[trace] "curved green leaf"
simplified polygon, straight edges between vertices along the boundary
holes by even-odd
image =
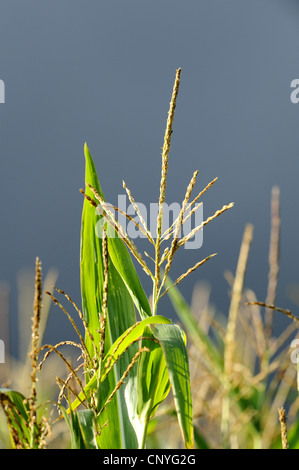
[[[107,363],[111,361],[110,365],[112,365],[118,358],[130,345],[144,334],[145,330],[148,325],[163,324],[172,324],[171,320],[163,316],[159,315],[148,317],[142,321],[138,322],[121,335],[115,342],[107,353],[103,362],[103,371]],[[105,372],[101,380],[104,380],[107,372]]]
[[[156,325],[151,327],[154,335],[160,342],[164,355],[168,369],[169,377],[172,388],[177,415],[186,448],[193,448],[194,444],[193,430],[192,407],[189,367],[188,356],[185,343],[184,334],[180,327],[172,324],[173,325]]]
[[[150,348],[150,354],[144,355],[140,358],[138,366],[138,394],[137,411],[141,420],[145,420],[154,415],[160,403],[165,399],[169,392],[170,388],[169,378],[165,358],[160,344],[150,339],[144,339],[141,345]],[[148,326],[145,332],[145,337],[156,339]]]
[[[112,227],[110,225],[107,230],[109,253],[110,257],[114,265],[126,286],[137,309],[142,320],[152,315],[150,306],[146,295],[143,289],[138,276],[132,260],[127,248],[122,240],[117,237],[109,237],[109,230],[111,234]]]
[[[99,219],[93,206],[85,199],[83,204],[81,234],[80,263],[82,307],[84,318],[94,339],[93,343],[87,333],[85,339],[91,358],[95,353],[95,346],[99,349],[99,333],[100,325],[99,316],[102,307],[103,285],[104,272],[102,254],[102,241],[96,234],[96,224]],[[109,258],[108,305],[105,345],[107,350],[121,334],[136,322],[136,318],[134,305],[126,286]],[[129,419],[123,387],[117,393],[116,398],[109,407],[109,420],[113,425],[106,426],[105,431],[99,436],[99,443],[102,448],[133,448],[137,446],[137,437]],[[137,350],[137,345],[123,354],[109,378],[109,390],[113,390],[122,374],[131,362],[134,355]],[[86,162],[85,181],[92,186],[103,196],[94,164],[86,144],[85,146],[85,158]],[[108,419],[103,412],[99,425],[105,424],[101,420]],[[90,190],[86,184],[86,194],[93,197]],[[124,243],[119,239],[119,243]]]
[[[77,413],[75,413],[71,412],[70,417],[68,415],[66,410],[63,406],[59,405],[65,420],[68,426],[70,434],[70,443],[71,449],[86,449],[85,443],[84,440],[81,429],[80,429],[78,417]]]
[[[107,353],[104,359],[102,367],[102,374],[100,382],[104,382],[110,369],[118,360],[123,353],[128,350],[129,347],[144,334],[145,329],[148,325],[161,324],[172,324],[171,320],[163,316],[157,315],[147,318],[137,323],[126,331],[116,340]],[[98,381],[98,374],[95,374],[85,386],[84,391],[86,395],[92,390],[94,390]],[[70,409],[74,410],[79,406],[82,400],[84,400],[84,395],[82,391],[76,400],[72,404]]]
[[[130,255],[126,246],[121,238],[119,238],[112,227],[108,225],[108,231],[109,255],[111,260],[129,292],[142,319],[151,315],[151,309],[146,295],[143,289]],[[102,263],[101,252],[101,244],[96,233],[96,224],[100,217],[95,213],[95,209],[86,200],[84,204],[82,221],[81,254],[81,283],[88,289],[87,282],[85,281],[86,273],[91,282],[91,287],[102,281],[101,273],[99,273],[95,267],[98,263]],[[97,175],[96,169],[88,148],[85,143],[86,174],[85,181],[98,191],[100,196],[105,200]],[[97,298],[86,296],[83,288],[82,298],[83,304],[83,311],[90,322],[98,328],[97,324],[97,320],[90,312],[96,310],[98,313],[100,304]],[[95,261],[89,266],[84,266],[84,259]],[[86,194],[93,198],[90,188],[86,187]],[[87,234],[88,244],[84,243]],[[92,270],[87,274],[86,269]],[[85,230],[90,233],[85,234]]]
[[[1,403],[5,395],[9,401],[7,412],[9,415],[10,420],[13,427],[17,432],[19,438],[23,443],[25,448],[30,446],[30,430],[29,426],[30,416],[29,404],[24,395],[17,391],[12,390],[5,388],[0,388]],[[35,424],[35,430],[37,433],[37,427]]]

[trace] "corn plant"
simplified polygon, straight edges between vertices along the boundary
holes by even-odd
[[[44,448],[46,444],[45,439],[49,429],[49,424],[44,415],[44,411],[43,406],[37,404],[37,393],[36,389],[38,357],[39,351],[39,332],[41,312],[42,282],[41,264],[38,258],[36,260],[35,290],[32,323],[32,343],[30,355],[32,369],[30,377],[31,381],[31,388],[29,397],[25,397],[21,392],[4,388],[0,388],[0,402],[7,420],[12,446],[19,449],[30,449]]]
[[[195,185],[198,171],[194,172],[186,191],[179,214],[171,227],[163,230],[163,214],[165,199],[169,156],[174,116],[182,71],[178,68],[170,103],[162,153],[162,163],[156,234],[150,232],[129,189],[123,185],[138,217],[138,222],[127,214],[122,214],[134,223],[147,238],[153,250],[153,255],[144,254],[155,265],[152,270],[118,221],[105,199],[89,149],[85,143],[85,190],[80,190],[84,197],[81,230],[80,263],[82,312],[62,289],[56,291],[66,297],[75,308],[84,328],[83,334],[63,305],[52,293],[47,292],[67,316],[78,335],[78,342],[63,341],[55,345],[43,345],[38,352],[47,350],[38,367],[43,367],[50,354],[56,353],[65,364],[69,372],[67,379],[55,378],[61,390],[57,402],[61,415],[58,419],[64,418],[69,428],[72,448],[140,448],[145,448],[149,422],[172,389],[176,415],[185,448],[194,447],[193,413],[190,382],[189,362],[185,334],[181,327],[173,322],[166,316],[158,314],[160,298],[215,255],[213,254],[198,262],[169,285],[169,274],[176,252],[209,222],[232,207],[232,203],[224,206],[183,238],[178,237],[185,221],[200,207],[196,203],[213,184],[217,178],[210,183],[191,201],[191,195]],[[153,287],[150,301],[144,291],[133,260],[141,265],[145,274],[150,277]],[[59,349],[67,344],[79,350],[81,361],[75,368]],[[32,395],[35,401],[34,387],[37,357],[35,353],[32,380],[33,391]],[[33,418],[30,418],[31,437],[28,446],[34,443]],[[170,243],[162,253],[162,244],[172,239]],[[28,410],[33,410],[30,400]]]

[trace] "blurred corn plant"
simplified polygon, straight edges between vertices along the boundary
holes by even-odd
[[[5,372],[8,373],[8,361],[10,371],[9,378],[6,386],[0,387],[0,403],[4,414],[6,418],[9,431],[9,435],[12,447],[21,449],[32,448],[44,448],[46,444],[46,437],[51,429],[47,417],[48,413],[46,411],[47,403],[42,404],[37,401],[37,380],[38,358],[40,343],[44,332],[47,315],[49,311],[49,303],[42,306],[41,302],[42,296],[42,282],[41,263],[37,257],[35,271],[35,286],[31,334],[31,343],[30,350],[25,355],[28,359],[15,361],[10,357],[6,357]],[[49,272],[46,282],[55,282],[57,276],[54,270]],[[21,332],[26,337],[26,329]],[[44,315],[43,321],[41,316],[42,310]],[[20,353],[22,358],[23,352],[21,348]],[[3,426],[1,426],[1,435],[3,432]],[[4,374],[0,379],[4,381]]]
[[[193,412],[186,336],[182,328],[167,317],[157,314],[159,301],[164,294],[211,258],[213,254],[200,261],[183,274],[170,286],[166,286],[169,272],[176,252],[209,222],[232,207],[232,203],[224,206],[183,238],[179,238],[180,230],[185,222],[199,207],[196,203],[216,179],[190,201],[198,172],[194,172],[186,191],[180,212],[172,226],[163,231],[163,218],[170,147],[174,115],[182,70],[178,68],[170,103],[162,153],[162,165],[156,234],[150,232],[130,191],[124,183],[128,196],[139,218],[139,222],[125,214],[146,236],[154,251],[153,256],[145,254],[154,264],[154,271],[150,268],[106,203],[89,149],[85,144],[85,190],[80,190],[85,197],[82,216],[80,261],[81,279],[82,312],[63,290],[55,289],[70,302],[76,310],[84,330],[83,334],[70,314],[53,293],[47,292],[69,319],[78,337],[78,341],[63,341],[57,344],[38,347],[37,330],[41,316],[34,317],[34,326],[32,351],[31,396],[26,402],[19,394],[17,403],[10,394],[19,392],[3,391],[1,396],[11,433],[16,447],[19,434],[24,434],[24,447],[38,447],[44,434],[42,420],[38,420],[36,410],[36,378],[38,353],[45,353],[38,366],[41,370],[53,352],[62,360],[69,372],[65,379],[56,378],[60,391],[57,402],[61,415],[58,421],[64,418],[69,429],[72,448],[145,448],[149,422],[171,390],[182,442],[186,448],[194,448]],[[144,291],[131,257],[138,262],[153,282],[151,305]],[[78,349],[80,362],[76,367],[61,353],[60,348],[67,345]],[[162,243],[173,238],[169,246],[161,252]]]
[[[17,318],[12,318],[10,307],[10,289],[7,283],[2,282],[0,288],[0,330],[5,346],[5,362],[0,365],[0,384],[2,404],[5,408],[10,403],[11,412],[24,417],[25,420],[23,424],[26,428],[26,414],[28,410],[27,405],[32,385],[32,314],[32,307],[37,289],[36,280],[36,274],[32,268],[22,268],[17,275]],[[57,423],[54,429],[50,428],[52,409],[51,400],[55,400],[57,393],[57,386],[53,378],[56,374],[61,375],[65,372],[63,363],[58,356],[53,356],[47,361],[47,369],[43,371],[37,370],[35,375],[39,377],[36,382],[37,410],[38,416],[47,419],[47,447],[51,446],[53,448],[66,446],[69,442],[69,433],[64,423]],[[51,307],[51,298],[45,294],[48,290],[52,293],[58,277],[58,270],[52,267],[44,276],[38,330],[38,349],[43,342]],[[15,442],[7,426],[8,422],[5,417],[5,411],[0,405],[0,448],[17,447],[28,447],[29,443],[22,440],[23,435]],[[13,353],[14,345],[10,345],[10,329],[18,343],[18,350]],[[75,360],[71,350],[64,351],[68,358]],[[41,445],[45,446],[45,439]],[[11,406],[15,408],[13,412]]]

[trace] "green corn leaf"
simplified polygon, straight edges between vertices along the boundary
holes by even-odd
[[[142,345],[150,349],[150,354],[146,354],[142,355],[138,363],[137,384],[137,394],[136,413],[139,419],[135,421],[139,426],[140,448],[144,448],[146,443],[146,438],[149,421],[154,415],[159,405],[167,396],[170,390],[170,384],[168,371],[163,351],[160,344],[154,336],[150,328],[146,328]]]
[[[111,225],[107,224],[107,231],[109,247],[109,255],[113,263],[129,292],[142,319],[151,315],[151,309],[146,294],[145,294],[128,250],[122,239],[118,237]],[[100,219],[95,213],[95,209],[85,200],[84,205],[82,223],[82,240],[86,230],[90,233],[90,228],[93,232],[92,238],[89,233],[89,239],[94,243],[85,244],[81,245],[81,268],[84,268],[84,254],[87,259],[95,258],[95,262],[92,266],[86,266],[90,269],[93,268],[89,276],[95,282],[102,281],[101,274],[93,267],[103,260],[98,260],[101,255],[101,249],[98,245],[99,238],[95,235],[96,231],[96,224]],[[96,169],[88,148],[85,143],[86,174],[85,178],[86,182],[96,189],[100,196],[105,200],[97,175]],[[83,296],[83,310],[87,317],[90,307],[90,303],[96,303],[92,310],[99,308],[100,302],[95,299]],[[91,190],[86,186],[86,194],[93,198]],[[81,283],[86,284],[84,281],[85,270],[82,269]]]
[[[130,255],[122,239],[117,237],[109,223],[107,229],[109,258],[108,309],[106,332],[106,353],[116,340],[136,322],[134,303],[142,319],[150,318],[151,314],[149,303],[141,285]],[[99,231],[99,224],[100,218],[91,204],[85,200],[83,206],[81,236],[81,254],[80,258],[82,306],[84,316],[89,329],[93,336],[95,344],[99,345],[99,311],[101,313],[103,278],[102,242]],[[126,388],[136,395],[136,378],[133,372],[117,393],[115,398],[111,401],[99,418],[99,426],[105,426],[98,441],[100,446],[106,448],[133,448],[138,446],[136,432],[131,426],[133,409],[130,400],[126,399]],[[103,397],[108,397],[127,368],[138,349],[138,345],[134,344],[126,352],[120,346],[119,353],[120,357],[105,383],[101,382],[101,390],[97,391],[99,401],[102,402]],[[99,182],[94,163],[86,144],[85,150],[86,169],[85,173],[86,189],[86,194],[93,198],[93,194],[87,184],[91,185],[104,198]],[[96,351],[94,345],[86,334],[86,344],[92,357]],[[86,386],[86,391],[94,389],[99,378],[95,376]],[[124,341],[123,345],[126,349],[129,345]],[[78,402],[74,405],[78,407]]]
[[[26,401],[25,396],[17,391],[12,390],[4,388],[0,388],[0,394],[6,396],[10,403],[8,407],[10,420],[12,425],[17,432],[19,438],[23,443],[25,448],[30,446],[30,441],[29,418],[30,414],[28,402]],[[37,426],[35,426],[36,431],[37,433]]]
[[[76,412],[71,411],[70,415],[69,417],[66,410],[61,404],[60,407],[66,422],[69,428],[71,441],[71,449],[97,449],[96,436],[95,430],[96,426],[95,415],[93,410],[80,410]]]
[[[160,344],[152,340],[155,338],[149,327],[146,327],[144,335],[147,338],[152,338],[152,339],[145,339],[142,341],[142,345],[150,349],[150,354],[144,355],[141,358],[138,365],[138,394],[137,411],[142,421],[154,415],[158,406],[166,397],[170,388],[169,378],[165,358],[162,350]]]
[[[148,325],[163,324],[169,324],[173,323],[166,317],[160,315],[156,315],[147,318],[137,323],[132,327],[122,334],[115,342],[107,353],[103,362],[103,370],[108,362],[112,365],[125,350],[135,341],[142,336],[146,335],[147,327]],[[106,373],[105,371],[102,380],[105,378]]]
[[[99,418],[99,424],[104,427],[98,442],[101,448],[135,447],[140,433],[144,436],[148,420],[141,417],[153,415],[157,407],[169,392],[169,377],[172,387],[176,392],[175,401],[186,447],[193,447],[192,409],[189,378],[188,360],[182,335],[175,325],[169,325],[176,329],[164,330],[155,327],[154,335],[161,343],[163,354],[160,347],[154,347],[151,340],[146,340],[150,345],[150,359],[141,356],[138,378],[135,366],[132,370],[129,377]],[[151,316],[151,310],[148,301],[141,285],[130,255],[122,239],[117,237],[112,227],[107,223],[109,263],[108,308],[106,335],[107,354],[101,368],[103,372],[100,378],[95,374],[85,387],[85,393],[92,391],[99,384],[98,397],[101,403],[114,389],[117,382],[130,363],[137,350],[137,344],[131,344],[138,339],[148,325],[162,323],[171,323],[169,320]],[[96,225],[99,220],[94,208],[85,199],[82,217],[81,246],[81,283],[83,312],[88,325],[97,342],[99,338],[99,312],[101,312],[103,276],[102,249],[99,234],[96,230]],[[104,200],[94,165],[88,149],[85,144],[86,172],[86,182],[96,189]],[[134,304],[143,320],[130,331],[130,327],[136,322]],[[91,355],[94,355],[94,347],[86,336]],[[184,367],[185,375],[183,379],[178,373],[179,367]],[[77,398],[70,408],[74,409],[81,403]],[[86,194],[93,197],[87,185]],[[110,375],[105,375],[115,362]],[[83,393],[78,397],[83,400]],[[146,380],[142,384],[142,376]]]
[[[86,449],[85,443],[79,423],[79,421],[77,413],[71,412],[70,417],[68,415],[65,408],[64,407],[60,405],[60,408],[63,414],[65,420],[68,426],[70,434],[70,441],[71,449]]]
[[[145,330],[148,325],[161,324],[172,324],[171,320],[161,315],[155,315],[147,318],[137,323],[122,334],[111,346],[104,359],[102,369],[101,383],[103,383],[107,377],[108,371],[118,360],[123,353],[128,350],[129,347],[132,347],[134,342],[144,335]],[[98,381],[98,374],[95,374],[86,385],[84,389],[86,395],[88,395],[90,391],[94,390]],[[75,399],[68,411],[76,409],[84,398],[83,392],[80,392],[79,398]]]
[[[29,406],[24,395],[17,391],[12,390],[5,388],[0,388],[0,393],[7,396],[8,398],[16,408],[19,413],[19,417],[27,421],[28,419]]]
[[[81,228],[80,267],[82,305],[83,315],[90,331],[94,337],[96,343],[100,342],[98,331],[100,327],[99,318],[99,313],[101,309],[102,294],[101,287],[103,284],[103,266],[101,245],[95,233],[95,226],[96,220],[94,208],[84,199],[82,215]],[[87,146],[85,144],[85,158],[86,162],[85,177],[85,181],[88,182],[96,188],[98,192],[101,192],[94,164],[90,156]],[[91,356],[94,354],[94,348],[86,335],[86,342],[89,348]],[[92,195],[89,189],[86,187],[86,194]]]
[[[83,440],[84,438],[85,447],[88,449],[97,449],[96,434],[95,430],[96,426],[95,415],[93,410],[79,410],[77,413],[80,427],[82,432]]]
[[[190,380],[188,356],[185,343],[184,333],[178,325],[156,325],[151,327],[154,335],[160,342],[166,362],[168,370],[170,382],[171,383],[178,420],[186,448],[193,448],[194,444],[193,430],[192,407]]]
[[[143,347],[146,341],[152,355],[150,362],[154,366],[147,369],[156,375],[150,375],[148,379],[150,390],[153,394],[148,407],[149,398],[144,400],[142,404],[140,400],[140,378],[138,384],[136,368],[133,367],[127,382],[120,390],[123,390],[123,398],[126,404],[127,415],[126,419],[130,422],[134,429],[136,438],[135,447],[142,447],[147,427],[149,415],[153,415],[158,405],[165,398],[169,391],[169,384],[168,375],[162,351],[159,345],[150,340],[143,340]],[[146,336],[152,337],[151,332],[147,330],[148,325],[155,324],[172,324],[169,319],[159,315],[155,315],[137,323],[121,335],[110,348],[104,359],[102,367],[102,374],[100,384],[100,393],[99,410],[103,407],[112,390],[111,375],[108,371],[113,370],[124,352],[134,346],[134,342],[142,336]],[[112,442],[117,442],[119,429],[112,425],[109,429],[109,422],[113,423],[111,418],[117,397],[111,401],[100,415],[98,422],[100,426],[104,426],[101,432],[101,440],[99,440],[99,446],[108,445],[108,435]],[[98,381],[98,374],[95,374],[84,388],[85,395],[87,395],[96,388]],[[84,398],[84,394],[82,391],[66,412],[69,413],[76,409]],[[115,448],[115,444],[110,444],[111,448]],[[148,355],[146,352],[141,358]],[[117,441],[112,441],[113,437]],[[108,422],[108,426],[104,424]]]
[[[112,366],[113,369],[125,351],[133,347],[135,341],[142,337],[153,337],[147,325],[154,324],[171,324],[170,320],[162,316],[152,316],[136,324],[121,336],[109,350],[103,362],[100,391],[101,391],[99,410],[104,405],[109,395],[110,388],[108,386],[111,373],[108,373]],[[147,426],[147,421],[140,416],[137,409],[137,402],[139,395],[140,385],[137,380],[137,365],[134,365],[130,372],[130,376],[126,378],[126,382],[123,386],[124,395],[128,417],[135,431],[137,440],[137,447],[143,448],[143,438],[146,434]],[[164,392],[163,398],[161,398],[161,393],[157,393],[153,394],[153,402],[152,407],[156,407],[165,397],[169,391],[169,385],[165,394],[165,378],[160,374],[157,376],[152,376],[152,381],[159,383],[157,389],[160,391],[162,387]],[[158,347],[160,351],[160,356],[155,355],[152,360],[163,359],[163,354],[159,345],[151,340],[142,340],[142,346],[147,346],[151,353],[145,352],[140,356],[138,363],[138,367],[143,358],[152,358],[153,348]],[[105,409],[101,416],[101,422],[104,423],[110,419],[110,408],[113,403],[114,398]],[[94,377],[89,385],[92,387],[96,384]],[[104,427],[100,434],[105,434],[106,428]],[[169,383],[167,374],[166,383]],[[156,366],[159,363],[155,362]]]
[[[150,306],[146,295],[143,289],[133,263],[130,255],[124,243],[118,237],[111,238],[109,235],[113,229],[109,225],[107,233],[108,237],[109,255],[114,265],[126,286],[137,309],[142,320],[152,315]]]
[[[82,216],[81,233],[80,267],[82,304],[83,314],[89,329],[94,339],[93,343],[86,333],[86,343],[91,356],[93,357],[95,352],[95,345],[99,348],[99,333],[100,325],[99,316],[101,312],[103,281],[104,275],[102,253],[102,241],[96,234],[96,224],[99,219],[95,212],[95,208],[91,206],[89,202],[84,200]],[[106,330],[106,349],[110,347],[120,335],[136,322],[135,309],[130,295],[125,285],[110,259],[109,258],[108,307]],[[121,388],[109,409],[109,422],[114,424],[106,427],[99,439],[99,445],[103,448],[124,448],[129,447],[134,448],[137,444],[136,434],[129,420],[123,388]],[[121,357],[109,378],[109,388],[112,392],[124,370],[128,367],[137,349],[137,344]],[[85,146],[85,158],[86,162],[85,181],[92,186],[103,196],[94,164],[86,144]],[[91,197],[93,196],[90,189],[86,186],[86,193]],[[122,243],[122,239],[117,240]],[[100,425],[105,424],[100,421]]]

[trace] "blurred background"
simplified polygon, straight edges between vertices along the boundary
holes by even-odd
[[[22,349],[16,325],[23,313],[25,303],[20,300],[20,290],[28,292],[31,307],[30,284],[36,256],[40,257],[45,275],[50,271],[60,286],[80,305],[79,251],[81,214],[83,199],[78,189],[84,186],[84,142],[88,143],[107,202],[116,204],[118,195],[123,194],[122,179],[126,182],[136,200],[147,205],[158,200],[162,144],[171,93],[177,67],[182,67],[181,83],[174,124],[167,191],[167,203],[180,202],[194,170],[200,170],[195,194],[218,175],[219,180],[204,196],[204,219],[230,201],[236,202],[234,207],[206,227],[202,249],[179,251],[171,276],[175,278],[198,261],[215,252],[219,254],[179,286],[189,303],[195,284],[204,279],[211,287],[211,299],[216,309],[226,315],[229,304],[229,286],[224,275],[226,270],[235,272],[244,226],[249,222],[255,226],[245,285],[254,290],[259,301],[265,300],[267,292],[271,189],[279,185],[281,200],[281,254],[277,305],[296,311],[296,286],[299,282],[298,219],[297,210],[298,198],[299,106],[290,102],[291,81],[299,77],[298,52],[299,31],[298,27],[299,9],[296,0],[227,0],[191,1],[171,0],[83,1],[73,0],[42,2],[35,0],[0,0],[0,77],[5,83],[5,104],[0,105],[0,204],[1,227],[0,238],[1,322],[0,337],[9,335],[9,350],[17,357]],[[61,311],[52,306],[44,341],[53,342],[69,338],[73,332]],[[171,306],[165,298],[162,314],[172,316]],[[143,240],[135,240],[140,250],[148,249]],[[277,315],[276,329],[286,320]],[[150,293],[148,281],[144,279],[145,290]]]

